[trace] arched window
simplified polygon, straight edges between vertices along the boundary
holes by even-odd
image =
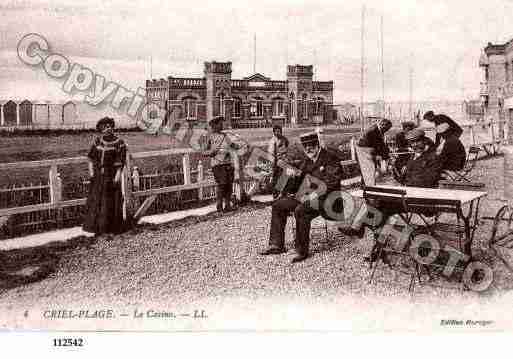
[[[240,118],[241,116],[241,109],[242,101],[240,98],[234,97],[233,102],[233,110],[232,117],[236,118]]]
[[[302,97],[302,115],[304,119],[308,119],[308,96],[307,94],[303,94]]]
[[[275,117],[279,117],[284,115],[284,101],[282,98],[278,97],[276,98],[274,98],[272,102],[272,115]]]
[[[319,97],[318,96],[315,100],[314,105],[314,115],[322,115],[323,113],[323,106],[324,102],[323,98]]]
[[[295,116],[294,110],[294,106],[293,104],[295,97],[294,93],[292,91],[289,96],[290,101],[290,105],[289,107],[290,111],[290,115],[291,117]]]
[[[259,97],[257,97],[253,99],[252,98],[250,110],[252,118],[253,117],[263,117],[263,99]]]
[[[183,97],[182,101],[184,112],[184,118],[187,120],[196,120],[197,116],[196,105],[197,100],[193,97],[189,96],[184,98]]]

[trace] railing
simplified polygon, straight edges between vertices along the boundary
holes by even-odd
[[[280,90],[285,90],[287,86],[287,81],[266,81],[262,83],[264,85],[258,88]],[[238,88],[238,89],[251,87],[249,85],[250,81],[244,80],[231,80],[231,84],[232,88]]]
[[[311,84],[313,84],[313,90],[316,91],[329,91],[333,90],[333,82],[331,81],[323,82],[315,81]]]
[[[202,88],[206,86],[205,80],[204,79],[192,78],[171,78],[170,81],[170,87],[179,88]]]

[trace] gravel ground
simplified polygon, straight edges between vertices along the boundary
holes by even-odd
[[[443,288],[428,286],[417,287],[413,294],[407,293],[408,277],[386,268],[378,271],[376,283],[368,284],[370,272],[363,259],[373,245],[370,236],[360,240],[346,238],[338,234],[335,228],[331,228],[327,239],[322,228],[313,228],[311,238],[311,257],[306,261],[293,265],[289,262],[294,254],[292,228],[288,225],[286,242],[288,253],[277,256],[260,256],[256,253],[267,245],[270,221],[270,207],[254,203],[229,215],[212,214],[201,218],[187,218],[181,221],[159,226],[144,226],[108,241],[102,240],[95,242],[82,241],[67,250],[60,249],[57,270],[43,281],[8,289],[0,286],[0,309],[9,310],[16,308],[55,308],[102,303],[118,307],[143,305],[147,303],[172,303],[182,306],[195,303],[245,297],[248,302],[276,298],[292,298],[313,303],[344,297],[357,303],[364,298],[391,298],[418,303],[434,299],[482,301],[502,295],[511,289],[511,275],[503,266],[482,253],[490,232],[490,222],[484,222],[476,233],[474,249],[478,256],[493,265],[495,277],[494,285],[484,293],[456,290],[457,282],[437,281]],[[502,170],[502,157],[479,161],[474,180],[486,182],[489,198],[481,205],[482,215],[494,215],[502,202],[495,200],[503,185],[498,179]]]

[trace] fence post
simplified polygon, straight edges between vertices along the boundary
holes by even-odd
[[[198,173],[197,181],[200,185],[200,187],[198,189],[198,198],[201,202],[203,199],[203,188],[201,184],[204,180],[204,170],[203,165],[201,160],[199,160],[197,169]]]
[[[507,120],[505,120],[504,127],[504,138],[503,136],[504,144],[506,144],[507,146],[509,139],[510,135],[509,130],[510,132],[510,128],[509,121]]]
[[[351,136],[350,142],[350,146],[351,160],[356,161],[355,143],[355,137],[353,136]]]
[[[93,177],[94,173],[93,165],[92,160],[91,162],[89,159],[88,164],[89,177]]]
[[[132,178],[133,188],[136,192],[137,191],[140,189],[140,175],[138,167],[134,166],[133,169]]]
[[[62,184],[59,173],[58,173],[56,164],[52,164],[49,171],[49,175],[50,195],[50,203],[56,203],[60,201],[62,197]]]
[[[190,155],[191,154],[187,153],[185,154],[184,154],[182,159],[183,163],[183,171],[184,181],[184,185],[188,185],[191,184],[191,172],[190,159]]]
[[[494,123],[492,119],[490,122],[489,128],[491,143],[491,151],[492,155],[495,155],[496,153],[495,134],[494,133]]]

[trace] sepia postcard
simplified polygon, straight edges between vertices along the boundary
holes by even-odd
[[[509,130],[513,120],[513,2],[415,1],[237,1],[5,0],[0,5],[0,329],[7,331],[77,332],[373,332],[493,332],[513,330],[513,136]],[[81,347],[84,340],[75,335],[53,338],[54,347]]]

